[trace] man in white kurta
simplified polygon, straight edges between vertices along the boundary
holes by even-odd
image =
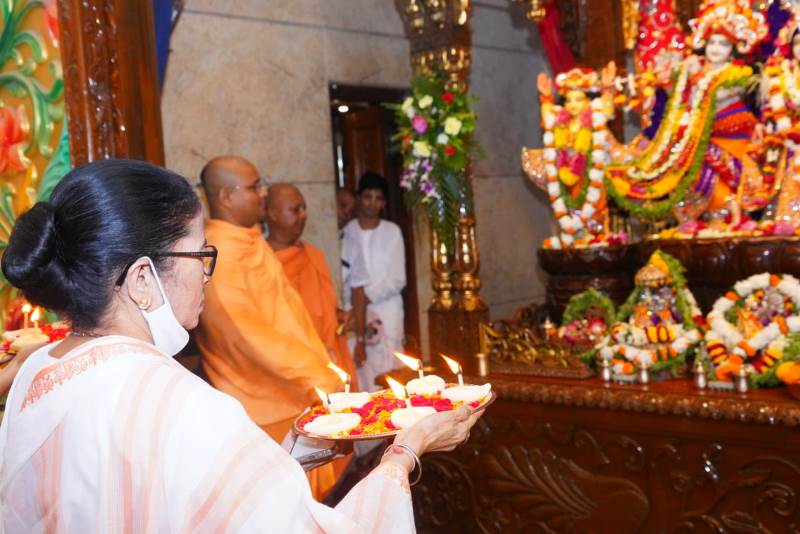
[[[39,350],[24,363],[10,391],[0,437],[0,534],[39,532],[99,533],[304,532],[348,533],[367,532],[407,533],[415,531],[406,471],[394,463],[383,463],[359,483],[334,510],[314,501],[301,466],[250,420],[239,401],[209,386],[152,345],[128,337],[110,336],[87,342],[58,359],[50,356],[51,345]]]
[[[356,247],[360,250],[367,269],[368,283],[363,287],[368,300],[367,320],[376,317],[380,320],[382,333],[376,343],[370,343],[360,335],[356,339],[356,344],[352,351],[356,360],[361,349],[366,353],[366,360],[359,370],[359,382],[365,390],[374,391],[383,387],[375,385],[376,377],[394,369],[398,362],[393,355],[394,351],[402,351],[404,340],[404,307],[401,293],[406,284],[405,253],[402,233],[396,224],[380,218],[381,211],[385,205],[386,186],[383,177],[368,173],[359,182],[358,217],[346,225],[343,232],[343,250]],[[345,279],[345,295],[351,291]]]

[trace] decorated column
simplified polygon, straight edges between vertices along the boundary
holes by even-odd
[[[412,96],[397,110],[401,129],[406,125],[400,141],[404,156],[403,184],[412,208],[423,209],[430,223],[432,238],[431,252],[434,298],[429,310],[430,351],[433,355],[441,352],[469,356],[479,351],[478,324],[488,319],[488,309],[480,297],[479,256],[475,232],[475,218],[469,172],[475,120],[467,90],[471,63],[470,0],[397,0],[397,7],[404,21],[411,48],[411,63],[415,73]]]

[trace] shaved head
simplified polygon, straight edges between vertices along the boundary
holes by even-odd
[[[273,249],[277,251],[298,244],[306,223],[306,205],[304,197],[298,188],[291,184],[282,183],[271,186],[267,199],[266,221],[269,229],[269,236],[268,240]]]
[[[337,214],[337,222],[339,229],[343,228],[348,222],[354,218],[355,214],[356,200],[356,196],[355,192],[348,188],[342,188],[337,190],[336,196]]]
[[[261,190],[258,171],[252,163],[246,159],[238,156],[225,155],[213,158],[206,164],[201,172],[200,179],[205,192],[212,218],[220,219],[237,225],[250,227],[260,222],[264,214],[264,196],[267,192]]]

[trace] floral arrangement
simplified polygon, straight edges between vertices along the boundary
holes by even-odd
[[[647,265],[638,273],[635,289],[617,312],[616,322],[612,325],[600,351],[600,357],[610,361],[615,373],[622,375],[634,373],[636,366],[647,368],[652,372],[669,371],[675,376],[702,338],[698,323],[702,324],[702,314],[692,294],[686,285],[683,267],[678,260],[663,252],[657,250],[651,257]],[[661,311],[655,312],[654,302]]]
[[[753,387],[776,386],[780,381],[775,375],[775,364],[783,359],[790,334],[800,332],[800,281],[793,276],[762,273],[736,283],[732,290],[716,301],[707,319],[710,328],[705,335],[706,347],[713,378],[717,380],[731,380],[743,365]]]
[[[399,430],[392,424],[391,417],[393,410],[406,408],[406,402],[397,398],[391,390],[387,389],[370,394],[370,401],[358,408],[347,408],[336,413],[357,413],[361,418],[360,423],[354,428],[331,437],[335,438],[379,435],[393,433]],[[460,402],[453,402],[449,399],[442,397],[441,392],[428,395],[411,395],[410,400],[411,407],[432,407],[438,412],[454,410],[464,404]],[[297,422],[297,427],[302,429],[306,425],[320,416],[330,414],[329,409],[319,404],[311,407]],[[468,404],[475,409],[490,399],[486,397]],[[447,384],[446,387],[453,387],[457,384]]]
[[[562,317],[562,325],[558,331],[558,338],[567,344],[573,353],[577,352],[578,357],[585,362],[589,363],[595,359],[597,343],[607,335],[608,327],[614,321],[615,313],[614,303],[607,297],[593,288],[592,288],[571,297]]]
[[[460,208],[466,205],[470,210],[469,185],[466,169],[471,156],[478,148],[473,138],[476,125],[476,116],[472,108],[474,98],[457,89],[448,89],[442,76],[426,76],[418,75],[411,79],[412,94],[399,105],[390,106],[395,112],[398,129],[395,139],[403,156],[403,171],[400,184],[404,191],[407,205],[414,210],[423,208],[426,212],[433,231],[452,250],[455,230]]]

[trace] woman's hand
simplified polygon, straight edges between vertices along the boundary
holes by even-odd
[[[474,410],[466,406],[462,406],[452,411],[438,412],[425,417],[409,428],[400,431],[396,437],[394,443],[408,446],[420,456],[426,453],[452,450],[465,441],[469,435],[470,430],[483,413],[483,409]]]

